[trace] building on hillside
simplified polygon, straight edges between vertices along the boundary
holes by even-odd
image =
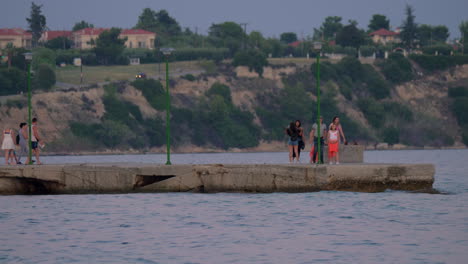
[[[156,37],[156,33],[140,29],[124,29],[121,33],[121,37],[127,37],[127,42],[126,40],[125,46],[128,48],[139,48],[154,49],[154,44]]]
[[[46,42],[53,39],[60,37],[64,37],[70,39],[71,41],[72,37],[72,31],[45,31],[41,36],[40,41],[42,42]]]
[[[0,49],[1,49],[5,48],[8,44],[9,43],[13,44],[14,47],[20,48],[24,48],[28,49],[31,48],[32,44],[32,35],[31,33],[19,28],[2,28],[4,29],[0,29]]]
[[[140,29],[123,29],[121,32],[120,37],[127,37],[127,40],[124,45],[128,48],[141,48],[154,49],[154,42],[156,37],[156,33]],[[72,33],[72,39],[74,42],[75,48],[82,49],[90,49],[94,47],[94,42],[99,36],[102,32],[109,29],[103,28],[85,28]]]
[[[72,32],[72,39],[74,43],[74,48],[81,49],[90,49],[94,47],[94,42],[105,29],[103,28],[85,28],[80,30]]]
[[[399,33],[382,28],[376,31],[369,33],[369,35],[372,39],[373,42],[377,44],[384,44],[382,45],[393,43],[397,43],[401,42],[399,37]]]

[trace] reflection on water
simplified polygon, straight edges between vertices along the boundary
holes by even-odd
[[[30,196],[0,196],[0,263],[315,263],[319,262],[336,263],[465,263],[468,256],[468,210],[467,150],[381,151],[365,153],[365,162],[436,163],[436,177],[435,188],[452,194],[448,195],[418,194],[392,191],[380,193],[326,192],[309,193],[239,194],[222,193],[214,194],[173,193],[147,194]],[[172,156],[173,163],[287,163],[287,153],[233,153],[227,154],[185,154]],[[165,163],[165,155],[124,155],[116,156],[43,157],[47,163],[123,162]]]

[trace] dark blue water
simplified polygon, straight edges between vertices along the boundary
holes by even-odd
[[[436,178],[435,187],[446,195],[389,191],[381,193],[324,192],[292,194],[283,193],[265,194],[203,194],[181,193],[112,195],[9,196],[0,196],[0,263],[468,263],[468,150],[425,150],[421,151],[378,151],[365,153],[365,162],[400,162],[411,163],[428,162],[436,164]],[[253,154],[215,154],[173,155],[173,163],[268,163],[287,162],[287,153],[257,153]],[[164,163],[165,155],[141,155],[137,156],[45,157],[47,163],[130,161],[146,162],[153,161]]]

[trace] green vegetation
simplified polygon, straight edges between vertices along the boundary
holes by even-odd
[[[160,146],[164,143],[163,139],[164,129],[162,120],[158,118],[154,119],[144,119],[140,111],[139,107],[127,101],[121,100],[120,94],[125,84],[113,84],[105,86],[105,93],[103,97],[103,101],[106,111],[101,123],[97,123],[91,124],[75,122],[70,122],[70,128],[73,134],[80,138],[86,138],[92,142],[92,146],[112,148],[126,147],[141,148],[148,146]]]
[[[216,147],[227,149],[235,147],[242,148],[253,147],[258,145],[260,138],[260,128],[253,123],[253,114],[247,111],[244,111],[233,105],[229,87],[223,84],[215,83],[206,93],[206,98],[202,97],[198,99],[198,103],[196,107],[192,109],[181,108],[173,110],[173,125],[175,133],[175,137],[177,141],[190,140],[193,144],[200,145],[210,144]]]
[[[143,95],[153,108],[158,109],[156,110],[161,110],[165,109],[166,103],[165,95],[165,91],[162,85],[159,81],[152,79],[138,79],[131,83],[135,88],[142,91]]]
[[[261,77],[262,77],[263,71],[263,67],[268,65],[268,62],[266,56],[261,52],[254,50],[251,50],[247,51],[242,51],[235,54],[233,61],[233,65],[235,66],[239,66],[241,65],[249,67],[249,71],[255,70],[259,75]]]
[[[451,110],[454,115],[457,119],[458,123],[462,129],[462,139],[465,145],[468,145],[468,87],[459,86],[457,87],[453,87],[449,88],[448,94],[450,98],[452,98],[451,106]]]
[[[457,65],[468,64],[468,55],[441,56],[419,55],[413,54],[409,56],[409,57],[424,69],[431,72],[438,70],[445,70],[449,68]]]
[[[46,64],[41,64],[38,68],[33,80],[34,82],[34,87],[38,89],[45,90],[50,90],[56,82],[56,78],[54,70],[48,65]]]
[[[29,30],[31,31],[32,37],[32,47],[36,47],[41,36],[44,31],[45,31],[46,27],[46,18],[42,13],[42,5],[37,5],[33,2],[32,1],[31,6],[30,17],[26,19],[29,26]]]
[[[72,29],[72,31],[76,31],[87,28],[94,28],[94,25],[83,20],[82,21],[75,23],[75,24]]]
[[[4,68],[0,68],[0,96],[3,95],[17,94],[22,92],[26,92],[27,88],[26,85],[26,81],[24,77],[24,72],[15,67],[11,67],[10,69]]]
[[[380,67],[386,79],[395,84],[397,84],[408,81],[412,80],[414,78],[411,64],[402,54],[396,53],[392,53],[387,60],[384,61],[377,65]]]
[[[126,38],[121,38],[119,37],[121,30],[117,28],[112,28],[109,30],[103,31],[99,36],[96,41],[96,45],[94,49],[97,58],[100,63],[105,65],[114,64],[121,64],[128,65],[128,58],[122,56],[122,54],[125,49],[125,44]]]

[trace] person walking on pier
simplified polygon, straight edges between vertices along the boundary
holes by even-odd
[[[11,129],[5,129],[4,131],[3,129],[2,140],[2,148],[5,152],[5,164],[8,165],[16,164],[16,157],[14,153],[15,145],[13,140],[14,136],[14,131]]]
[[[39,145],[41,143],[42,143],[39,136],[39,130],[37,124],[37,118],[33,118],[32,121],[32,128],[31,143],[32,151],[35,155],[37,164],[40,165],[42,164],[39,159],[40,152]],[[29,160],[28,159],[27,164],[29,164]]]
[[[22,164],[21,161],[21,159],[23,155],[27,155],[28,151],[28,145],[27,147],[28,141],[27,143],[28,138],[28,134],[27,129],[28,127],[26,123],[22,122],[21,124],[20,122],[20,130],[19,128],[18,133],[19,143],[18,141],[19,149],[18,160],[18,164]]]
[[[318,127],[317,123],[313,123],[312,129],[309,136],[311,146],[313,143],[313,149],[310,156],[311,158],[310,163],[314,163],[318,162],[317,154],[318,152]],[[325,123],[323,123],[323,118],[324,117],[320,116],[320,147],[321,145],[320,152],[320,159],[323,164],[323,156],[324,140],[326,137],[327,131],[327,127]]]
[[[341,131],[337,130],[336,126],[333,122],[330,126],[330,129],[327,136],[328,150],[329,164],[333,164],[333,158],[335,163],[335,164],[339,164],[339,146],[340,132]]]
[[[296,128],[298,131],[298,151],[293,153],[293,158],[297,158],[297,161],[300,162],[300,157],[301,149],[304,149],[305,146],[303,136],[303,129],[301,125],[301,121],[300,120],[296,120],[295,122]]]
[[[289,126],[286,130],[286,132],[289,137],[288,141],[289,159],[289,160],[291,164],[294,160],[293,153],[297,153],[298,149],[298,142],[299,132],[294,122],[291,122]],[[296,157],[297,162],[300,160],[298,159],[300,158]]]

